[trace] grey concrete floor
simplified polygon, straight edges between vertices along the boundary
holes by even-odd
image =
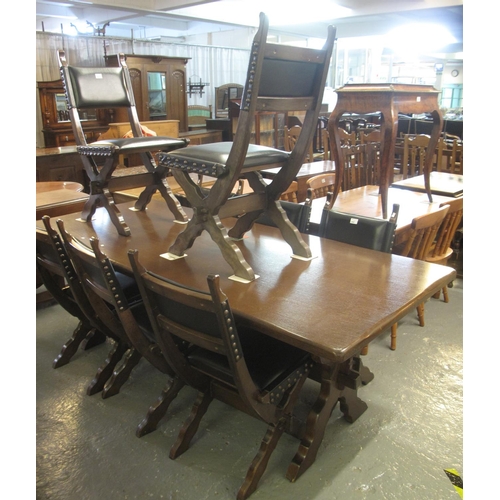
[[[183,389],[156,431],[139,439],[135,435],[135,429],[166,383],[166,377],[142,360],[118,395],[103,400],[100,395],[86,396],[86,387],[108,353],[110,346],[105,344],[87,351],[79,350],[68,365],[53,370],[52,362],[78,322],[56,304],[36,311],[36,498],[55,500],[169,499],[173,500],[234,499],[267,428],[264,424],[216,401],[212,403],[189,450],[175,461],[168,458],[169,450],[196,396],[190,388]],[[419,327],[415,311],[399,323],[397,351],[389,350],[389,330],[372,343],[364,362],[375,375],[374,380],[358,392],[368,405],[367,411],[352,425],[343,420],[338,406],[334,409],[315,463],[295,484],[285,479],[285,472],[297,448],[298,441],[287,434],[282,437],[252,499],[257,500],[283,499],[320,500],[351,499],[458,500],[460,496],[443,470],[454,469],[463,476],[463,391],[462,376],[463,296],[462,279],[457,279],[450,290],[450,303],[430,298],[425,305],[426,327]],[[303,392],[305,404],[313,400],[317,386],[309,381]]]

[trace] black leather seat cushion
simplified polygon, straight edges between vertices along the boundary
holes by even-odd
[[[147,136],[143,137],[122,138],[97,141],[84,146],[77,146],[77,150],[80,154],[88,156],[111,156],[115,154],[124,154],[137,153],[149,151],[170,151],[175,149],[184,148],[186,145],[186,141],[182,139],[163,136]]]
[[[247,366],[254,382],[262,390],[271,390],[275,387],[292,372],[306,362],[309,358],[309,354],[297,348],[254,330],[247,329],[238,327],[242,349]],[[234,385],[232,373],[226,356],[211,352],[201,348],[197,348],[189,355],[189,359],[193,366],[205,373],[225,381],[230,385]]]
[[[209,144],[187,147],[171,153],[161,154],[159,158],[159,163],[172,168],[179,168],[191,172],[200,173],[214,177],[219,177],[226,174],[228,170],[227,165],[227,160],[233,144],[232,142],[221,142]],[[290,153],[282,150],[264,146],[250,144],[248,148],[244,163],[244,168],[269,165],[277,163],[281,163],[288,160]]]

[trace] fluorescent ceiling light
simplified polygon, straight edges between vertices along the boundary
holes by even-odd
[[[432,51],[436,51],[446,46],[457,42],[456,38],[451,35],[445,27],[435,24],[420,24],[416,24],[402,25],[389,32],[386,38],[386,46],[394,51],[398,53],[412,53],[417,54]]]
[[[351,14],[353,10],[337,5],[335,0],[310,0],[302,2],[296,2],[291,5],[290,0],[254,0],[250,2],[246,0],[221,0],[221,1],[184,8],[170,10],[168,14],[191,17],[196,17],[233,24],[247,24],[255,27],[258,23],[258,12],[264,12],[268,17],[271,26],[280,26],[319,22],[326,18],[337,17],[345,17]]]

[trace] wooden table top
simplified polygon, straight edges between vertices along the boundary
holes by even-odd
[[[184,226],[173,222],[172,216],[163,201],[152,200],[145,211],[129,211],[133,203],[121,204],[122,212],[131,230],[131,235],[126,237],[118,234],[105,211],[99,207],[91,223],[78,222],[79,213],[62,216],[66,229],[81,241],[88,243],[89,238],[97,234],[103,250],[117,267],[124,271],[131,271],[127,253],[129,249],[139,249],[139,260],[149,270],[185,285],[207,291],[206,276],[211,273],[220,274],[222,290],[228,295],[234,313],[272,336],[334,362],[341,362],[350,358],[377,336],[416,307],[421,302],[453,280],[456,274],[452,268],[389,254],[369,250],[313,236],[306,236],[314,257],[310,262],[291,258],[290,248],[276,228],[257,224],[236,244],[259,278],[247,284],[228,279],[234,272],[205,230],[187,252],[187,257],[172,261],[160,256],[167,251]]]
[[[463,175],[441,172],[431,172],[430,175],[431,194],[455,197],[463,196]],[[390,186],[397,188],[421,192],[425,192],[424,178],[423,174],[418,176],[412,177],[395,182]]]
[[[36,182],[36,220],[40,219],[44,215],[48,215],[52,217],[69,213],[77,212],[82,210],[84,205],[90,196],[83,192],[83,186],[76,182]]]
[[[413,218],[437,210],[441,203],[455,199],[448,196],[435,195],[431,204],[424,189],[422,192],[392,188],[388,189],[388,207],[390,211],[394,203],[400,204],[395,239],[395,246],[406,240]],[[375,185],[369,185],[338,193],[338,197],[333,206],[334,209],[342,212],[377,218],[383,218],[381,196],[379,192],[379,187]],[[311,220],[312,225],[319,225],[326,198],[320,198],[312,201]]]
[[[304,177],[309,177],[320,174],[330,172],[335,172],[335,163],[330,160],[324,160],[318,161],[310,162],[303,164],[300,169],[296,176],[297,179]],[[273,178],[280,170],[280,168],[271,168],[269,169],[265,169],[260,171],[263,177]]]
[[[50,156],[54,156],[64,154],[78,154],[76,146],[64,146],[62,147],[36,148],[36,156],[39,157]]]

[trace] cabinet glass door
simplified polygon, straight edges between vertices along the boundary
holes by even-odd
[[[165,120],[167,117],[166,94],[166,76],[164,72],[147,72],[148,80],[148,96],[149,118],[151,120]]]

